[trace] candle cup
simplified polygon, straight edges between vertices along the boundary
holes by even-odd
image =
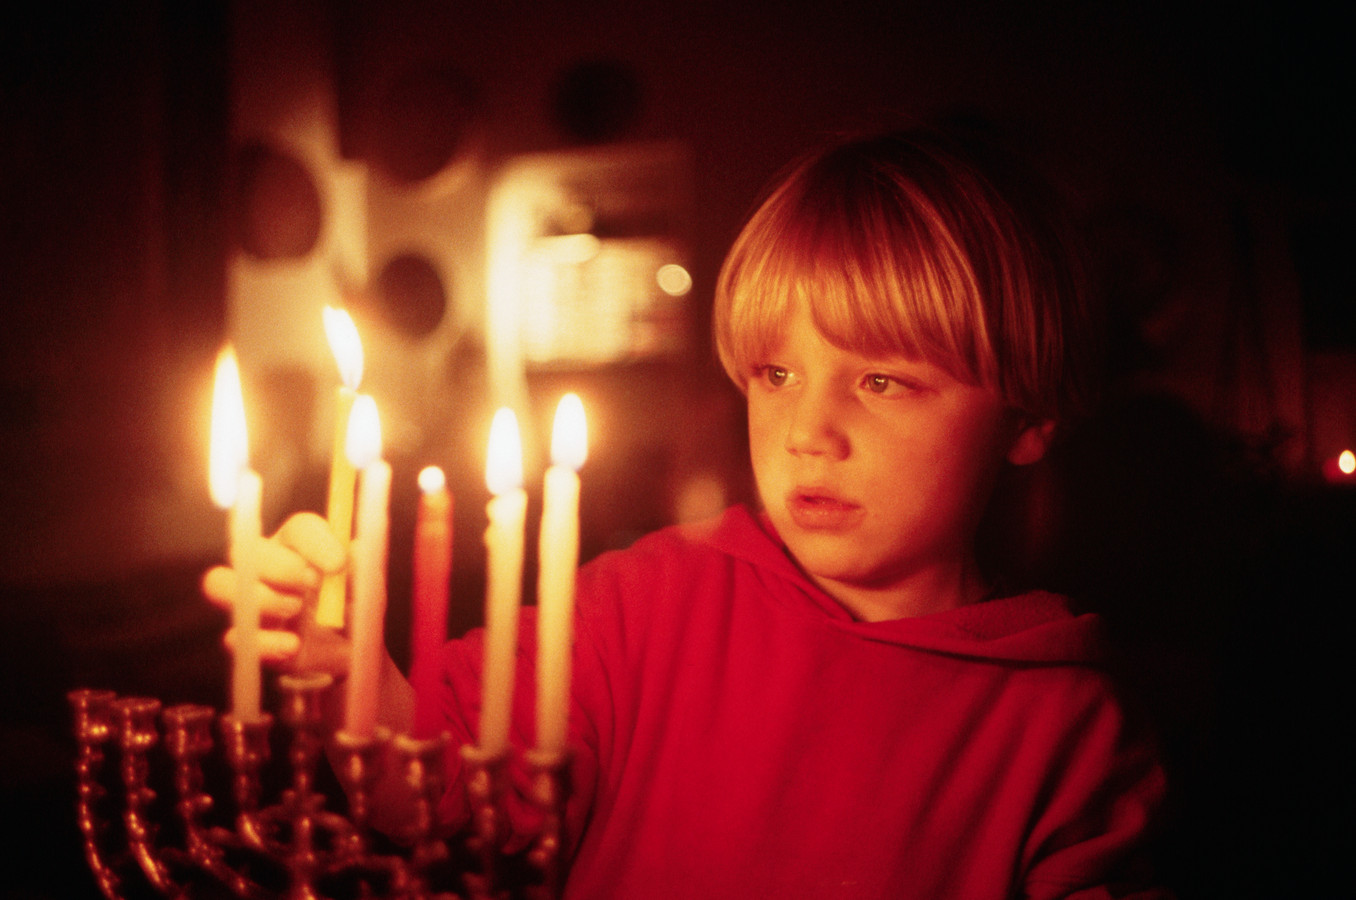
[[[414,813],[403,839],[413,847],[412,861],[414,869],[422,877],[430,867],[448,856],[446,846],[435,839],[437,824],[437,805],[443,793],[445,758],[450,739],[449,735],[445,732],[437,737],[423,739],[397,734],[392,744],[404,784],[413,802]]]
[[[224,752],[233,773],[232,791],[236,807],[236,833],[246,845],[257,850],[264,850],[267,845],[259,819],[262,771],[270,756],[269,737],[273,721],[272,716],[265,714],[256,719],[246,720],[232,714],[221,716],[220,724]]]
[[[480,872],[466,872],[464,876],[472,898],[489,898],[497,896],[498,876],[498,850],[505,825],[504,801],[507,784],[508,753],[506,749],[492,753],[472,745],[463,745],[460,750],[464,765],[466,790],[471,814],[471,834],[468,840],[468,847],[479,860]]]
[[[565,809],[569,793],[569,757],[568,753],[531,750],[524,756],[531,775],[530,799],[542,815],[541,828],[528,855],[529,860],[542,874],[542,882],[549,896],[558,896],[563,883],[563,850]]]
[[[233,876],[222,864],[222,851],[212,842],[209,830],[201,820],[213,807],[213,799],[204,789],[202,760],[213,748],[212,727],[217,714],[211,707],[194,704],[180,704],[164,710],[165,744],[174,763],[174,783],[178,800],[176,807],[184,834],[185,849],[195,864],[227,883],[233,883]]]
[[[112,707],[121,753],[121,771],[125,801],[124,822],[126,827],[128,850],[150,883],[161,893],[169,894],[174,888],[170,871],[153,843],[155,830],[151,817],[151,807],[156,795],[149,783],[150,767],[149,752],[160,741],[155,722],[161,710],[160,700],[144,697],[128,697],[114,701]]]
[[[347,851],[354,855],[361,855],[365,847],[371,819],[371,790],[381,774],[380,763],[384,749],[390,741],[390,732],[384,728],[376,728],[371,735],[360,735],[344,730],[336,732],[332,738],[336,757],[335,773],[341,784],[348,802],[349,816],[354,828]]]
[[[101,782],[106,756],[104,747],[113,738],[112,707],[117,695],[107,690],[79,689],[68,693],[67,697],[73,714],[73,727],[79,749],[76,761],[77,785],[77,822],[81,833],[85,859],[102,893],[107,897],[117,896],[120,880],[111,857],[104,852],[98,810],[99,802],[107,793]]]

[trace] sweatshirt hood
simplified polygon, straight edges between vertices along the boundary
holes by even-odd
[[[865,639],[941,654],[1011,664],[1096,664],[1106,657],[1106,644],[1101,618],[1093,614],[1074,615],[1066,598],[1049,592],[1036,591],[995,598],[930,615],[879,622],[857,622],[845,608],[815,584],[800,570],[768,521],[737,505],[715,520],[688,528],[689,537],[722,553],[744,560],[763,572],[770,583],[783,582],[786,588],[776,593],[832,626]]]

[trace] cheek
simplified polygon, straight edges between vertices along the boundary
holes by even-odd
[[[758,401],[751,397],[747,409],[748,435],[751,452],[755,459],[780,443],[770,404]]]
[[[751,403],[748,418],[748,433],[750,461],[756,486],[765,499],[768,492],[776,493],[774,484],[779,466],[785,454],[783,437],[777,426],[774,418],[765,407],[759,407]]]

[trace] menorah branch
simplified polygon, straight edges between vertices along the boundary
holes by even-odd
[[[279,678],[281,700],[277,719],[267,713],[248,720],[201,705],[181,704],[162,710],[158,700],[83,689],[69,693],[77,744],[77,811],[87,864],[106,900],[123,900],[132,873],[163,897],[192,899],[196,886],[213,883],[246,900],[321,900],[334,896],[359,896],[376,900],[540,900],[559,896],[563,811],[567,791],[565,757],[528,754],[525,762],[533,777],[529,801],[542,811],[543,829],[531,839],[528,861],[533,871],[521,885],[504,876],[502,852],[508,828],[506,805],[509,753],[487,755],[473,747],[459,747],[471,820],[465,846],[452,847],[437,816],[450,749],[448,735],[422,739],[378,731],[369,737],[327,732],[322,709],[333,680],[327,674],[303,673]],[[374,790],[393,778],[411,802],[406,829],[392,839],[373,831]],[[343,794],[331,807],[318,781],[327,756]],[[225,760],[220,804],[204,769],[215,754]],[[157,780],[164,780],[174,801],[167,822],[157,822]]]

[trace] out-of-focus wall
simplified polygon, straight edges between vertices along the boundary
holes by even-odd
[[[709,354],[706,311],[720,258],[762,185],[792,156],[833,130],[937,113],[993,127],[1031,153],[1066,195],[1091,242],[1097,286],[1111,305],[1122,384],[1171,393],[1202,417],[1261,441],[1287,471],[1305,477],[1352,435],[1312,410],[1339,408],[1350,391],[1350,333],[1312,366],[1303,325],[1314,298],[1342,294],[1335,266],[1291,244],[1325,245],[1351,192],[1324,140],[1340,101],[1321,31],[1295,14],[1263,11],[1231,21],[1128,4],[1015,10],[989,4],[790,4],[772,13],[743,4],[360,4],[293,0],[287,3],[123,4],[78,21],[39,13],[25,30],[6,30],[6,258],[1,579],[12,582],[84,581],[162,561],[215,554],[221,525],[201,486],[210,352],[247,317],[303,365],[277,365],[243,354],[273,492],[265,501],[272,519],[318,501],[329,372],[318,328],[304,342],[286,339],[324,298],[277,285],[276,298],[261,289],[261,269],[232,268],[243,227],[257,240],[338,242],[329,299],[356,285],[377,286],[391,260],[412,246],[441,254],[443,316],[432,320],[418,265],[389,275],[417,295],[394,326],[370,308],[371,386],[387,392],[393,435],[405,437],[412,467],[437,441],[466,491],[466,526],[474,531],[485,378],[485,210],[498,176],[515,158],[604,146],[681,145],[690,160],[685,246],[691,274],[689,351],[663,364],[592,371],[585,380],[624,410],[627,453],[597,457],[594,549],[671,518],[692,472],[691,496],[745,497],[738,397],[725,386]],[[299,210],[297,230],[259,231],[238,191],[246,173],[237,152],[274,115],[312,142],[297,157],[319,168],[319,194],[270,197]],[[535,404],[579,380],[555,369],[531,377]],[[661,393],[676,394],[680,414],[646,421]],[[296,110],[321,116],[301,128]],[[257,306],[231,301],[237,288]]]

